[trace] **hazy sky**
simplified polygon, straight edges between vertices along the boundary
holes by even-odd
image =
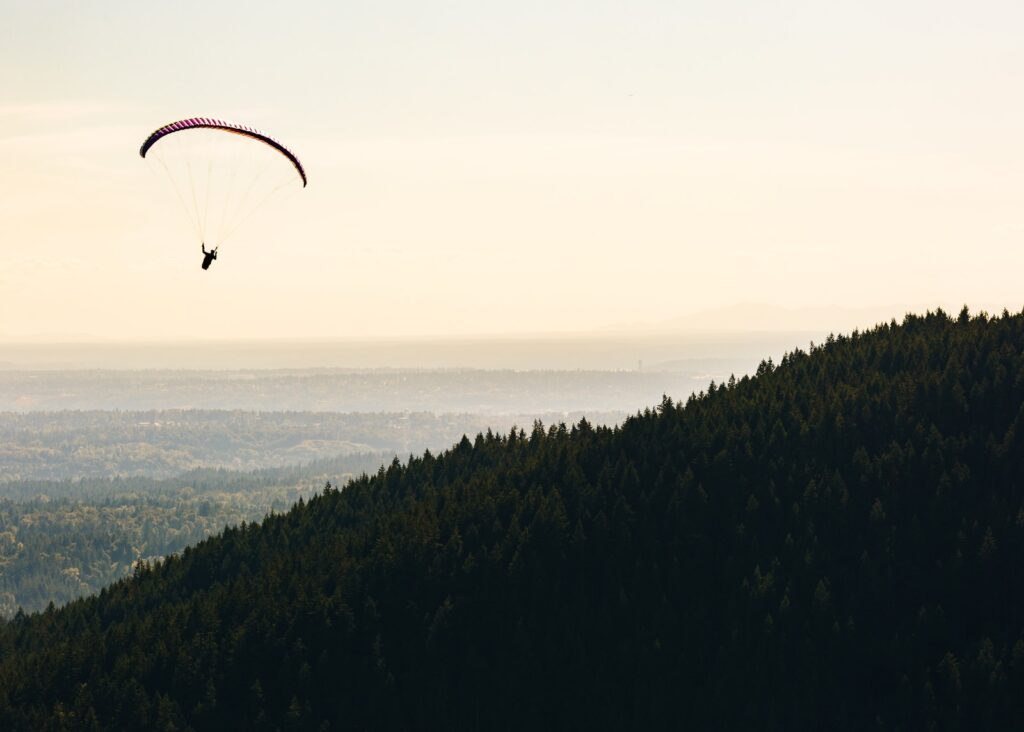
[[[108,338],[307,336],[313,337],[535,332],[597,328],[613,323],[667,320],[691,312],[751,301],[794,308],[943,305],[1021,308],[1024,264],[1024,5],[1019,2],[899,1],[847,3],[738,1],[516,2],[94,2],[0,0],[0,339],[85,334]],[[198,245],[172,199],[136,153],[143,138],[159,125],[193,114],[235,119],[266,129],[288,143],[306,162],[310,187],[266,209],[232,241],[209,272],[200,271]]]

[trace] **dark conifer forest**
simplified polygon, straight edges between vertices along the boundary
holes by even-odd
[[[939,311],[828,340],[678,403],[669,398],[615,428],[560,424],[466,438],[442,455],[424,454],[323,493],[259,524],[243,524],[136,573],[89,599],[10,620],[0,628],[0,728],[10,730],[79,729],[428,730],[621,729],[770,730],[1004,730],[1024,725],[1024,315],[970,316],[966,310],[954,319]]]

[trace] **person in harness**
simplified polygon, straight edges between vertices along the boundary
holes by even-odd
[[[205,248],[205,241],[201,245],[201,246],[204,257],[202,264],[202,269],[207,270],[213,261],[217,259],[217,247],[212,248],[209,252]]]

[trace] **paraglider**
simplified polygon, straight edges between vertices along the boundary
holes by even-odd
[[[209,251],[206,250],[205,246],[205,242],[201,243],[201,247],[204,258],[201,266],[203,270],[207,270],[212,262],[217,259],[217,249],[216,247]]]
[[[217,258],[220,246],[273,197],[287,189],[305,188],[308,182],[305,170],[299,158],[280,141],[251,126],[206,117],[192,117],[162,126],[147,137],[140,148],[140,156],[164,175],[191,224],[203,254],[202,270],[207,270]]]

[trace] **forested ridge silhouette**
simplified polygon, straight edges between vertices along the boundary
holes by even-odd
[[[11,621],[0,627],[0,726],[6,729],[903,729],[1009,729],[1024,726],[1024,314],[972,315],[965,309],[956,318],[939,311],[836,337],[678,403],[669,398],[614,428],[562,424],[466,438],[440,456],[429,453],[333,488],[259,524],[243,524],[136,573],[93,597]]]

